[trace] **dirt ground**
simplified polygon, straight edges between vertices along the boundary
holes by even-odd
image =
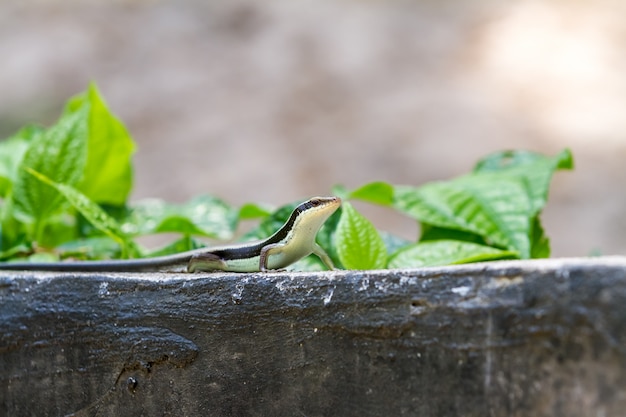
[[[208,191],[236,204],[251,201],[279,204],[313,195],[324,195],[336,182],[354,187],[376,179],[413,185],[466,173],[478,158],[500,149],[528,149],[554,154],[568,146],[575,156],[576,171],[557,173],[543,218],[556,256],[626,253],[626,194],[622,188],[626,174],[626,28],[623,24],[626,3],[616,0],[565,2],[426,1],[290,0],[212,2],[200,1],[119,0],[110,2],[59,0],[22,1],[0,1],[0,137],[8,136],[26,121],[53,122],[67,99],[95,80],[114,111],[125,121],[138,144],[134,199],[152,196],[181,201]],[[411,221],[378,209],[366,209],[377,225],[409,237],[417,232]]]

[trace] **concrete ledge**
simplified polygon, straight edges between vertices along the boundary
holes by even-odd
[[[562,416],[623,416],[626,409],[626,257],[508,262],[410,270],[251,274],[79,274],[8,272],[0,274],[0,415],[21,416],[49,415],[106,416],[137,415],[236,416]]]

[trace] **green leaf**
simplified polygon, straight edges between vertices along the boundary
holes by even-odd
[[[60,245],[56,248],[61,254],[61,258],[66,259],[70,258],[76,260],[89,260],[112,259],[120,257],[120,246],[117,241],[107,236],[97,236],[83,239],[68,241]]]
[[[86,111],[79,111],[62,117],[57,124],[34,138],[25,153],[20,165],[13,194],[16,211],[27,221],[41,223],[44,219],[57,211],[63,201],[63,197],[56,191],[30,174],[27,170],[34,170],[54,182],[69,185],[76,185],[81,178],[86,159],[87,134],[84,121],[86,117]]]
[[[171,214],[162,219],[158,226],[153,231],[153,233],[179,233],[185,235],[193,235],[206,236],[209,234],[199,227],[189,218],[181,215]]]
[[[66,115],[85,111],[89,113],[87,118],[88,146],[87,160],[84,170],[83,179],[77,188],[93,201],[101,204],[120,205],[124,204],[132,187],[132,154],[134,153],[135,145],[124,124],[110,112],[95,84],[91,84],[87,92],[81,94],[71,99],[66,108]]]
[[[486,244],[518,252],[523,259],[549,254],[549,244],[535,218],[546,203],[550,179],[556,169],[571,169],[573,165],[572,156],[568,149],[554,157],[547,157],[536,153],[520,151],[498,153],[485,158],[478,163],[473,173],[450,181],[427,184],[419,188],[403,187],[396,187],[394,205],[398,209],[422,222],[426,233],[422,236],[423,240],[433,238],[428,236],[429,228],[449,230],[460,231],[468,237],[472,235],[480,236]]]
[[[549,157],[542,154],[530,151],[518,150],[509,150],[493,153],[483,158],[476,163],[473,172],[505,172],[511,170],[517,170],[518,168],[527,166],[538,162],[549,161],[554,165],[554,169],[573,169],[574,166],[573,157],[569,149],[565,149],[554,157]]]
[[[388,268],[415,268],[429,266],[445,265],[508,259],[513,259],[518,257],[516,252],[499,250],[488,246],[480,245],[474,243],[451,240],[440,240],[436,241],[422,242],[408,247],[399,251],[392,256],[389,262]]]
[[[57,254],[48,252],[40,252],[30,255],[27,259],[27,261],[30,262],[37,263],[56,262],[60,261],[60,257]]]
[[[132,205],[130,213],[123,223],[122,228],[128,235],[146,235],[158,233],[180,233],[186,235],[192,235],[203,236],[220,239],[230,239],[236,229],[238,217],[238,211],[221,200],[210,195],[201,195],[184,204],[178,205],[167,203],[161,200],[155,199],[144,200]]]
[[[426,224],[421,224],[421,235],[419,241],[448,240],[456,240],[463,241],[485,245],[487,245],[484,238],[477,234],[459,230],[442,228]]]
[[[0,197],[6,198],[11,191],[12,187],[18,176],[18,168],[31,141],[43,131],[41,128],[34,126],[27,126],[11,137],[0,142]]]
[[[9,249],[0,252],[0,260],[3,261],[14,258],[19,257],[22,255],[32,253],[32,248],[24,244],[20,244],[12,247]]]
[[[384,268],[387,260],[387,254],[384,241],[380,236],[373,225],[364,217],[354,209],[350,203],[344,201],[341,217],[337,226],[335,237],[335,242],[339,258],[344,268],[351,269],[379,269]]]
[[[341,262],[339,258],[335,244],[335,236],[338,224],[341,218],[342,212],[342,207],[339,207],[326,221],[322,226],[318,232],[316,238],[317,243],[325,250],[335,265],[341,265]],[[318,263],[319,269],[314,270],[325,270],[326,268],[316,255],[311,258]]]
[[[390,205],[393,203],[394,195],[394,190],[393,186],[385,182],[372,182],[361,187],[349,193],[349,198],[357,199],[381,205]]]
[[[23,248],[28,246],[27,232],[29,228],[15,217],[14,212],[15,203],[12,197],[13,189],[14,185],[17,181],[20,164],[30,144],[39,135],[43,133],[43,129],[35,126],[26,126],[11,137],[1,142],[0,143],[0,197],[5,198],[0,209],[0,249],[5,253],[10,254],[15,251],[20,252],[24,252]]]
[[[539,217],[535,216],[532,222],[531,235],[530,233],[531,247],[531,258],[549,258],[551,251],[550,246],[550,242],[549,238],[545,234],[545,232],[541,224]]]
[[[530,243],[529,239],[531,206],[525,187],[516,180],[492,178],[488,181],[478,175],[462,177],[448,182],[438,182],[427,184],[419,188],[396,186],[396,198],[394,204],[398,209],[423,223],[441,228],[464,231],[479,235],[490,245],[518,252],[524,258],[530,257]]]
[[[323,263],[317,256],[313,255],[309,255],[290,265],[285,268],[285,270],[289,271],[308,272],[323,271],[327,270],[326,266]]]
[[[32,248],[32,236],[29,236],[29,227],[25,224],[14,217],[14,202],[12,198],[8,198],[3,201],[1,208],[0,217],[1,232],[0,235],[0,247],[2,252],[10,251],[17,246],[28,246]]]
[[[170,255],[193,250],[207,246],[201,242],[187,235],[167,245],[160,248],[149,253],[146,257],[153,257]]]
[[[387,232],[383,231],[379,233],[385,245],[387,253],[394,253],[413,244],[415,243],[405,239]]]
[[[248,220],[268,217],[274,211],[270,207],[262,205],[251,203],[247,203],[240,207],[238,215],[239,220]]]
[[[109,216],[95,203],[72,186],[55,182],[46,176],[31,169],[27,168],[28,173],[44,184],[51,187],[64,197],[87,219],[97,228],[103,233],[120,244],[122,247],[124,256],[129,254],[136,255],[137,249],[133,242],[128,239],[114,219]]]
[[[295,202],[280,207],[267,217],[255,228],[245,234],[242,239],[243,241],[258,240],[267,238],[277,231],[287,221],[294,210],[301,202]]]
[[[485,180],[492,178],[508,178],[524,183],[531,202],[531,217],[539,213],[546,203],[551,179],[554,172],[559,169],[573,169],[573,157],[568,148],[552,158],[538,153],[526,151],[505,151],[492,154],[479,161],[475,167],[473,173],[482,175]]]
[[[77,236],[75,215],[71,215],[68,213],[57,215],[50,218],[42,225],[43,229],[37,241],[37,246],[45,248],[54,248],[68,241],[75,240]]]

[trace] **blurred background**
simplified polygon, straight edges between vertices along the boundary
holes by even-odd
[[[553,155],[567,146],[574,152],[576,170],[556,173],[543,221],[553,245],[553,256],[583,256],[592,253],[613,254],[626,253],[626,164],[626,2],[619,0],[540,1],[322,0],[238,0],[226,2],[200,0],[158,1],[0,0],[0,137],[7,137],[27,122],[52,123],[59,115],[66,100],[95,81],[112,109],[126,124],[137,143],[134,198],[155,197],[181,202],[201,193],[213,193],[232,203],[263,202],[275,205],[326,193],[338,182],[352,188],[374,180],[414,185],[467,173],[479,158],[499,149],[529,149]],[[365,210],[377,226],[411,237],[418,231],[411,221],[371,207]]]

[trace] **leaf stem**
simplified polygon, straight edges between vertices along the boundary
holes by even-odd
[[[45,222],[42,218],[37,218],[35,221],[34,225],[34,229],[33,231],[34,237],[33,241],[39,246],[41,246],[41,242],[43,241],[43,237],[45,228]]]

